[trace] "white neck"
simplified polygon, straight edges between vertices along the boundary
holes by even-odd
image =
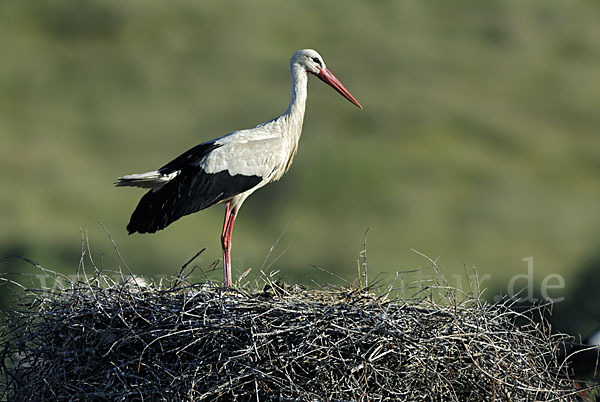
[[[307,87],[308,75],[305,69],[296,65],[290,66],[291,86],[291,95],[290,102],[285,114],[292,115],[298,115],[301,121],[304,115],[307,93]]]
[[[300,137],[305,112],[307,93],[307,89],[308,75],[305,69],[297,65],[290,66],[291,82],[291,94],[289,106],[284,114],[279,118],[285,127],[282,131],[282,136],[288,137],[293,142],[297,144]]]

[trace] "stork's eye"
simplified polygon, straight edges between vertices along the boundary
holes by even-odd
[[[320,59],[317,57],[313,57],[312,59],[317,65],[322,66]]]

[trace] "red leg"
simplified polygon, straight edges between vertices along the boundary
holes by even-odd
[[[231,258],[230,254],[231,250],[231,240],[232,234],[236,213],[230,209],[230,203],[226,203],[226,211],[224,224],[221,238],[221,242],[223,254],[224,268],[224,285],[228,287],[232,286],[231,265]]]
[[[222,243],[225,236],[228,222],[230,215],[230,205],[229,201],[226,205],[226,209],[224,223],[221,237]]]

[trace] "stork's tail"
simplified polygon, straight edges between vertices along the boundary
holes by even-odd
[[[114,184],[117,186],[122,186],[146,188],[150,188],[154,190],[158,190],[176,176],[178,172],[174,172],[170,174],[163,174],[158,171],[146,172],[148,173],[126,175],[118,178]]]

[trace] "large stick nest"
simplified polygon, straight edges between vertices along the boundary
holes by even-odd
[[[5,315],[0,339],[2,356],[0,396],[12,400],[133,399],[156,400],[438,400],[469,401],[492,400],[573,400],[573,387],[557,359],[564,337],[552,335],[544,322],[527,321],[526,326],[514,324],[522,316],[503,305],[491,305],[480,301],[478,295],[460,295],[458,290],[443,288],[427,289],[412,299],[393,299],[388,292],[376,297],[368,289],[334,288],[315,290],[283,285],[264,278],[262,291],[249,288],[225,289],[213,284],[193,284],[176,278],[166,286],[140,286],[133,281],[117,282],[99,271],[94,277],[67,282],[63,288],[26,290],[14,310]]]

